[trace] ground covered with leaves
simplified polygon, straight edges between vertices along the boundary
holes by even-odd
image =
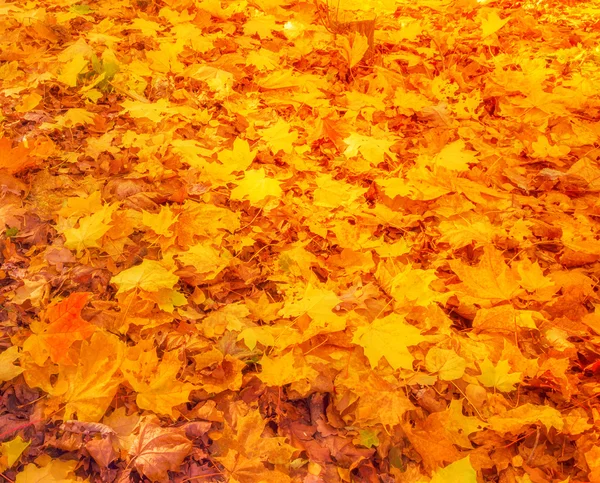
[[[0,476],[9,482],[352,482],[600,482],[600,309],[600,197],[600,3],[563,2],[342,0],[338,6],[291,0],[103,0],[92,2],[32,0],[0,3]]]

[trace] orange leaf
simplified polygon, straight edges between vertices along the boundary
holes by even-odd
[[[12,149],[12,141],[8,138],[0,138],[0,169],[5,169],[11,174],[15,174],[34,164],[34,160],[28,157],[30,150],[21,143],[16,147]]]
[[[80,314],[91,294],[86,292],[77,292],[72,294],[66,299],[52,305],[46,310],[46,318],[49,325],[37,324],[32,325],[34,333],[24,342],[23,349],[31,353],[34,360],[38,365],[43,365],[48,355],[54,363],[73,364],[68,352],[72,344],[76,341],[88,339],[95,330],[95,326],[81,318]]]

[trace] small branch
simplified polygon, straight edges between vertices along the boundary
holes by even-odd
[[[536,436],[533,447],[527,460],[527,461],[528,466],[533,458],[533,457],[539,443],[540,435],[540,429],[539,424],[536,428],[537,432],[536,431]]]

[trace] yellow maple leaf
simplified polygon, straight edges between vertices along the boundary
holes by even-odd
[[[78,420],[83,421],[97,422],[103,417],[113,398],[122,379],[117,373],[123,360],[124,344],[114,335],[99,330],[91,336],[90,342],[83,341],[77,366],[61,367],[57,388],[67,386],[65,394],[57,395],[61,403],[65,403],[64,416],[65,420],[72,419],[76,413]]]
[[[287,154],[291,154],[293,151],[293,144],[298,138],[298,133],[295,131],[290,131],[290,125],[282,119],[278,119],[278,121],[272,126],[261,131],[261,135],[275,155],[281,150]]]
[[[158,235],[170,237],[172,234],[170,227],[176,222],[179,215],[174,214],[169,206],[162,205],[159,213],[151,213],[143,210],[142,215],[142,223],[153,230]]]
[[[545,320],[542,314],[534,311],[516,310],[512,305],[504,304],[489,309],[484,307],[480,308],[477,312],[472,324],[473,328],[476,333],[484,331],[509,333],[514,331],[516,327],[521,327],[531,329],[538,329],[535,320],[536,318],[541,321]]]
[[[364,352],[372,367],[376,367],[381,358],[385,358],[393,369],[402,368],[412,370],[413,357],[407,347],[414,346],[425,340],[419,329],[406,323],[401,315],[393,313],[383,318],[377,319],[367,326],[358,327],[354,335],[352,342],[364,348]]]
[[[344,143],[348,146],[344,152],[347,157],[351,157],[355,156],[360,152],[365,159],[375,165],[376,165],[384,161],[384,155],[386,154],[392,157],[393,155],[389,148],[397,141],[383,138],[379,138],[361,135],[357,133],[353,133],[344,139]]]
[[[39,94],[34,92],[25,96],[20,103],[15,108],[16,111],[21,113],[28,112],[36,108],[40,102],[44,98]]]
[[[24,441],[20,436],[18,436],[13,439],[0,444],[0,471],[4,471],[8,468],[12,467],[19,458],[22,453],[31,443],[30,441]]]
[[[86,196],[67,197],[62,206],[58,212],[59,215],[65,218],[73,217],[78,218],[85,215],[89,215],[95,213],[103,208],[102,200],[100,191],[95,191]]]
[[[493,225],[487,217],[482,217],[479,219],[466,219],[462,217],[460,219],[449,221],[442,221],[439,225],[439,230],[442,235],[439,240],[450,244],[453,250],[457,250],[475,242],[475,246],[487,245],[492,244],[494,238],[500,235],[503,230],[498,227]]]
[[[160,309],[166,312],[173,313],[175,307],[182,306],[187,304],[187,299],[182,293],[172,289],[162,288],[157,291],[153,292],[140,291],[140,299],[150,300],[156,303]]]
[[[57,77],[58,80],[71,87],[75,87],[77,84],[77,80],[78,76],[87,65],[88,65],[89,61],[85,59],[82,54],[76,54],[71,60],[62,67],[61,72]]]
[[[158,23],[145,19],[139,18],[135,18],[128,24],[128,29],[135,30],[140,30],[144,36],[153,37],[164,28]]]
[[[541,423],[545,426],[547,430],[554,428],[560,432],[564,426],[564,421],[560,411],[552,407],[528,403],[513,409],[509,410],[499,415],[492,416],[487,420],[491,429],[500,433],[514,433],[521,432],[524,426],[532,424]]]
[[[317,189],[313,193],[314,205],[327,208],[336,208],[341,206],[350,208],[354,202],[361,199],[368,189],[354,186],[342,180],[336,180],[329,174],[319,174],[316,178]]]
[[[266,422],[258,409],[250,409],[244,414],[238,414],[233,423],[234,427],[227,421],[223,430],[220,431],[219,437],[215,442],[216,453],[220,455],[239,452],[249,458],[253,459],[264,468],[263,461],[275,465],[282,465],[289,464],[291,455],[298,450],[285,442],[286,438],[279,436],[272,436],[265,431]],[[254,481],[282,482],[289,480],[276,477],[277,472],[270,471],[266,479],[259,479]],[[234,467],[243,476],[242,468]],[[250,481],[255,479],[250,479],[242,477],[242,481]]]
[[[64,461],[56,459],[52,459],[43,466],[38,468],[35,463],[30,463],[24,467],[22,471],[16,475],[15,483],[47,482],[48,483],[67,483],[80,481],[75,474],[75,469],[77,465],[77,461]]]
[[[278,357],[276,356],[270,357],[264,354],[260,362],[262,369],[258,376],[265,384],[276,387],[281,386],[305,379],[311,380],[318,376],[317,372],[304,362],[306,361],[295,358],[291,351],[286,354]]]
[[[482,39],[496,32],[502,28],[510,19],[510,17],[506,17],[505,19],[501,19],[498,14],[498,9],[487,9],[487,17],[481,19]]]
[[[77,125],[83,125],[92,124],[94,121],[95,114],[85,109],[79,108],[70,108],[65,114],[60,116],[56,116],[56,122],[58,126],[64,127],[71,128]]]
[[[79,253],[87,248],[100,247],[99,242],[102,238],[111,228],[111,218],[113,213],[117,207],[116,205],[104,205],[101,209],[90,215],[79,219],[78,227],[66,229],[63,233],[65,237],[65,247],[75,250]]]
[[[161,414],[165,414],[175,418],[174,407],[188,401],[190,392],[197,388],[192,384],[177,380],[177,375],[181,369],[182,363],[179,358],[179,350],[165,352],[159,363],[155,348],[142,352],[136,357],[136,347],[129,350],[129,355],[123,362],[121,368],[125,378],[137,393],[136,403],[142,409],[148,409]]]
[[[459,379],[463,376],[466,366],[466,361],[452,350],[441,349],[433,346],[428,352],[425,359],[425,365],[427,370],[431,373],[437,373],[440,380],[449,381]]]
[[[504,360],[499,361],[495,367],[489,359],[486,358],[480,365],[481,375],[476,378],[486,387],[492,387],[503,392],[510,392],[515,390],[515,385],[521,381],[521,372],[508,374],[510,370],[508,361]]]
[[[453,294],[450,292],[439,292],[431,288],[429,284],[438,279],[434,269],[423,270],[423,269],[414,268],[410,265],[400,266],[396,263],[392,261],[380,262],[375,275],[387,292],[401,305],[417,305],[426,307],[435,302],[444,302]]]
[[[465,142],[461,139],[448,144],[438,153],[431,159],[431,166],[442,166],[451,171],[464,171],[469,169],[471,165],[477,164],[480,161],[475,157],[476,151],[465,150]]]
[[[274,30],[281,30],[281,27],[276,22],[276,18],[272,15],[258,15],[247,20],[244,24],[244,33],[249,36],[257,34],[262,39],[271,37],[271,32]]]
[[[292,300],[287,302],[283,308],[279,311],[279,315],[283,317],[296,317],[306,314],[314,319],[335,320],[338,316],[332,311],[340,302],[339,298],[333,291],[317,287],[310,283],[306,287],[302,295],[298,297],[298,300]]]
[[[532,263],[528,258],[524,258],[513,263],[513,271],[515,268],[520,278],[519,283],[522,287],[530,292],[552,287],[556,284],[551,279],[544,276],[542,269],[537,261]]]
[[[169,142],[174,152],[180,155],[183,160],[192,167],[196,167],[202,169],[206,169],[206,165],[208,164],[205,159],[210,157],[212,153],[211,151],[199,145],[198,141],[191,139],[176,139]]]
[[[282,193],[279,181],[271,178],[267,178],[264,168],[260,168],[256,170],[246,171],[244,179],[240,181],[236,182],[238,186],[231,191],[231,199],[237,200],[248,199],[251,204],[255,205],[269,196],[280,197]]]
[[[519,294],[520,288],[519,284],[516,278],[507,266],[501,253],[493,246],[488,245],[484,247],[484,253],[477,267],[469,266],[457,260],[453,260],[449,261],[450,266],[453,270],[463,282],[462,287],[458,286],[463,292],[477,299],[487,300],[491,301],[498,300],[509,300]]]
[[[222,270],[228,266],[232,258],[231,254],[226,249],[217,250],[209,243],[200,243],[193,246],[184,253],[177,255],[177,259],[185,266],[192,266],[196,272],[202,275],[205,280],[213,280]]]
[[[369,46],[368,38],[363,34],[359,32],[355,32],[351,39],[345,36],[341,36],[339,40],[346,58],[349,68],[351,69],[361,61]]]
[[[444,468],[437,470],[434,474],[430,482],[431,483],[446,483],[450,482],[471,483],[477,483],[477,472],[473,467],[468,456],[460,460],[454,462]]]
[[[452,443],[466,449],[472,449],[472,444],[468,437],[471,434],[481,431],[489,425],[475,417],[471,417],[463,415],[463,402],[458,400],[452,400],[449,407],[445,411],[433,412],[427,419],[427,427],[437,430],[441,430]]]
[[[258,151],[257,149],[251,151],[248,141],[245,140],[238,137],[234,141],[232,150],[224,150],[218,153],[218,160],[226,167],[228,172],[231,173],[235,171],[244,171],[251,165]]]
[[[161,42],[160,46],[158,51],[147,51],[146,56],[149,61],[149,65],[152,70],[162,73],[167,73],[180,74],[184,71],[185,66],[182,62],[178,60],[178,55],[183,51],[184,47],[183,42],[178,41],[174,42]],[[161,37],[159,41],[163,40]]]
[[[137,288],[151,292],[157,291],[162,288],[172,289],[180,278],[164,268],[162,264],[153,260],[145,259],[141,264],[122,271],[111,279],[111,282],[118,286],[118,293],[122,293]]]
[[[126,100],[121,103],[121,105],[124,109],[124,113],[128,113],[133,118],[146,118],[157,123],[161,121],[165,115],[171,112],[169,101],[161,98],[155,103],[150,103],[139,101]]]
[[[23,372],[23,368],[18,366],[14,365],[14,362],[19,359],[19,354],[18,347],[12,346],[0,353],[0,381],[9,381]]]

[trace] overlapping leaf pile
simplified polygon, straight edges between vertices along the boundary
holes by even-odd
[[[327,15],[326,6],[296,0],[34,1],[0,3],[0,226],[0,320],[3,336],[0,345],[0,469],[6,481],[31,481],[430,482],[523,482],[600,481],[598,386],[600,315],[598,311],[600,184],[600,81],[599,4],[593,3],[345,0]]]

